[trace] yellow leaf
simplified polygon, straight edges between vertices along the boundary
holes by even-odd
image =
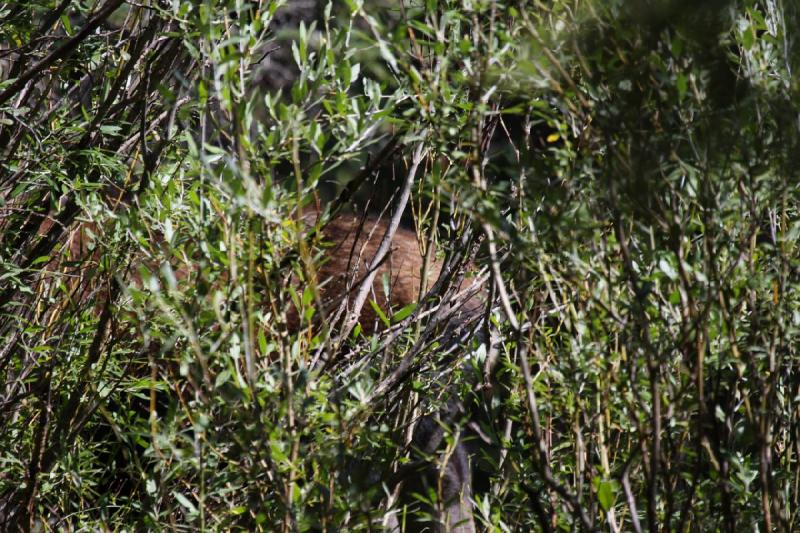
[[[547,143],[553,143],[560,139],[560,135],[557,133],[553,133],[549,135],[548,135],[546,139]]]

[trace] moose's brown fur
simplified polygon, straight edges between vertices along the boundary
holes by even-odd
[[[347,301],[359,290],[361,283],[369,272],[369,267],[376,255],[387,228],[387,223],[374,217],[360,217],[349,213],[334,217],[322,229],[322,241],[325,248],[323,261],[317,272],[317,278],[326,312],[335,312],[343,300]],[[385,312],[403,307],[418,301],[421,292],[424,260],[416,234],[411,230],[399,227],[393,237],[391,246],[384,260],[378,265],[370,293],[370,299]],[[378,324],[378,318],[372,305],[364,305],[360,311],[359,319],[365,332],[373,332]],[[425,272],[425,290],[439,278],[441,263],[432,258]],[[313,223],[317,216],[316,210],[304,213],[305,222]],[[386,295],[385,286],[390,290]]]

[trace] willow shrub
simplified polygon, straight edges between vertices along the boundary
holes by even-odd
[[[472,1],[287,3],[277,1],[63,2],[37,0],[0,6],[0,263],[0,370],[4,380],[0,400],[0,514],[6,526],[67,529],[370,530],[388,526],[390,512],[401,512],[387,479],[408,461],[408,424],[455,393],[468,401],[475,388],[470,371],[487,352],[478,340],[465,343],[454,358],[442,355],[423,320],[413,320],[391,344],[358,328],[348,340],[315,321],[313,273],[320,263],[323,243],[308,239],[296,213],[318,201],[403,210],[422,240],[450,258],[470,252],[497,304],[490,316],[501,337],[495,395],[477,399],[491,415],[475,498],[476,520],[488,530],[610,529],[620,530],[794,529],[797,525],[797,329],[798,143],[796,9],[791,3],[727,0],[691,5],[684,2],[499,2]],[[409,353],[414,371],[386,381]],[[289,310],[298,309],[304,325],[297,332],[286,325]],[[408,205],[398,204],[397,188],[404,182],[412,187]],[[405,308],[383,318],[396,324],[413,311]]]

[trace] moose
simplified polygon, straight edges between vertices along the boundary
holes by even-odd
[[[451,399],[437,412],[417,420],[411,441],[412,454],[419,457],[403,475],[395,476],[402,485],[400,493],[402,502],[413,506],[413,496],[434,487],[440,505],[438,509],[421,509],[435,518],[436,525],[415,522],[406,526],[405,531],[451,531],[467,533],[476,531],[471,503],[475,454],[487,440],[480,432],[461,400]],[[325,309],[333,313],[337,307],[345,307],[368,275],[370,265],[379,253],[380,246],[389,230],[388,221],[374,216],[360,217],[349,213],[332,218],[322,229],[323,241],[328,243],[322,265],[317,274]],[[386,255],[376,266],[372,284],[366,287],[375,303],[387,312],[390,307],[400,308],[417,303],[445,273],[443,262],[421,253],[417,233],[400,226],[394,234]],[[462,292],[439,305],[448,322],[442,334],[451,338],[442,345],[449,348],[468,332],[474,329],[483,316],[486,306],[480,284],[453,278],[450,283]],[[366,306],[357,311],[364,329],[372,333],[379,322],[372,306]],[[459,436],[448,457],[436,457],[443,449],[446,431],[455,431]],[[318,210],[311,210],[304,213],[308,227],[319,215]],[[381,278],[388,280],[388,284],[380,283]]]

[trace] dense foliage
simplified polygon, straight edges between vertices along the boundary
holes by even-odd
[[[793,530],[800,527],[800,430],[798,356],[800,325],[800,180],[798,7],[781,0],[552,0],[306,1],[250,0],[29,0],[0,3],[0,521],[5,529],[375,530],[405,516],[387,479],[409,460],[409,424],[455,395],[484,409],[486,445],[479,459],[486,481],[474,494],[476,521],[488,531],[565,530]],[[333,209],[402,211],[426,250],[475,264],[496,304],[489,313],[501,341],[495,387],[488,393],[474,383],[488,348],[477,334],[446,355],[422,305],[380,314],[389,330],[339,335],[341,323],[320,323],[313,280],[325,244],[309,235],[298,214],[321,199]],[[302,328],[288,327],[292,313],[301,316]]]

